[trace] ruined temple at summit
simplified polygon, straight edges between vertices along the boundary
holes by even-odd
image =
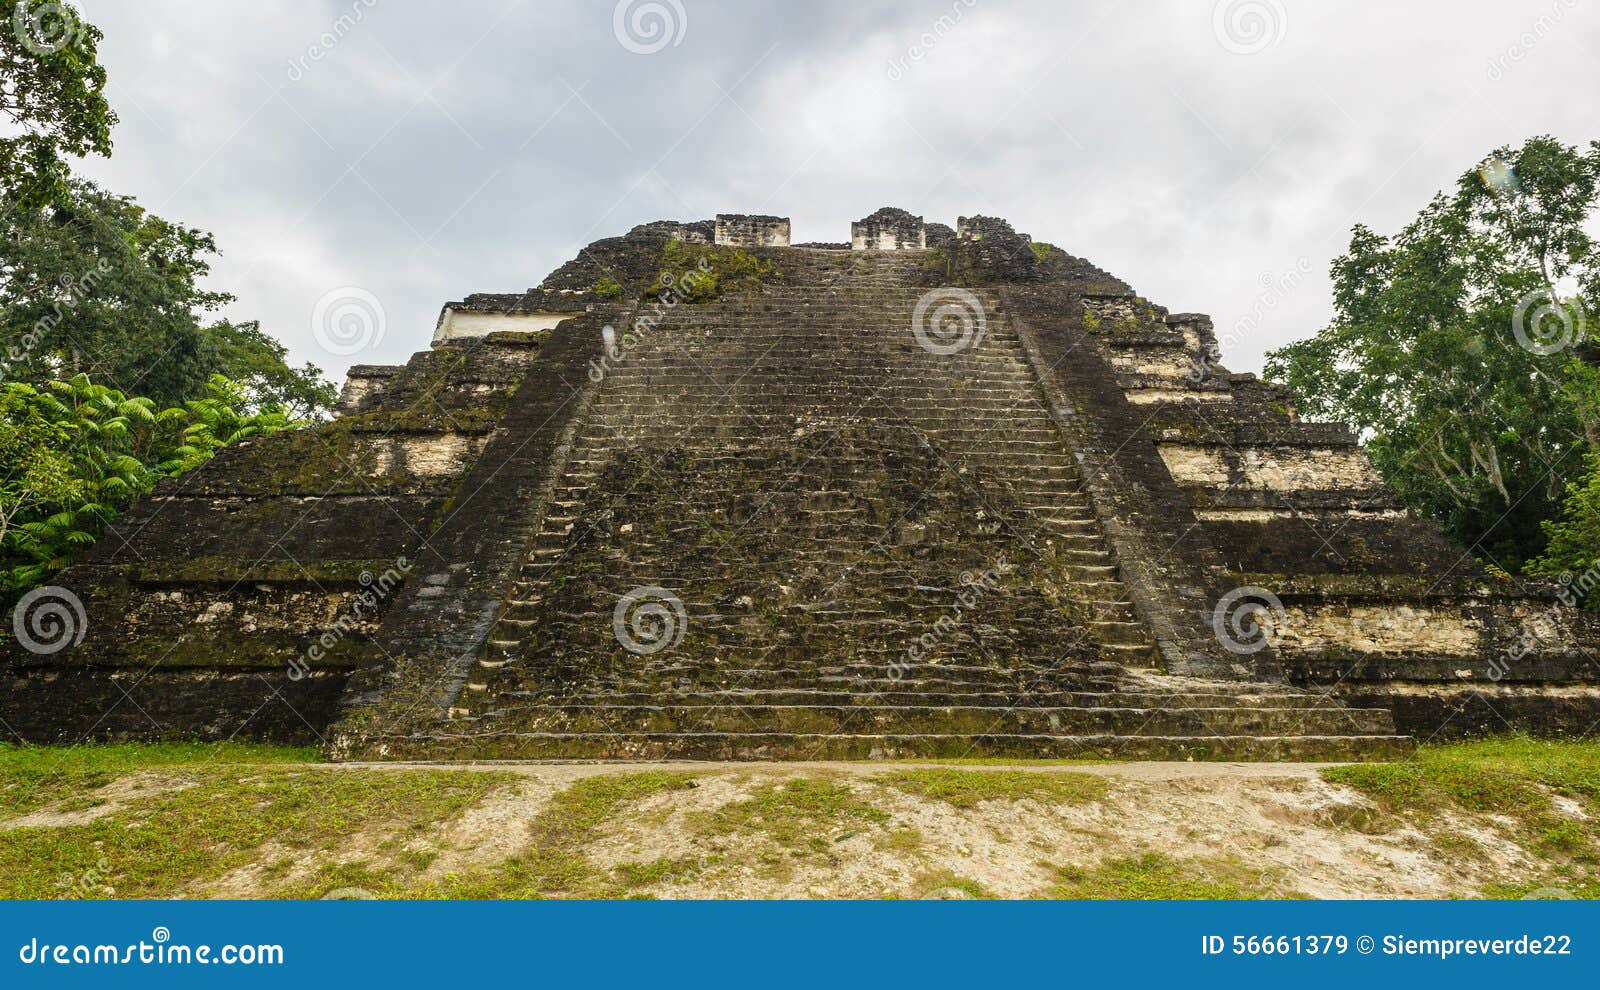
[[[849,242],[791,245],[788,219],[745,216],[649,224],[591,245],[526,293],[473,295],[445,307],[429,347],[402,366],[353,368],[334,421],[231,446],[199,471],[165,482],[54,583],[83,602],[84,637],[53,652],[7,647],[0,719],[25,739],[246,737],[319,742],[340,759],[1092,757],[1334,759],[1390,757],[1427,738],[1500,731],[1585,732],[1600,716],[1595,628],[1551,585],[1493,575],[1399,502],[1343,425],[1302,421],[1284,389],[1223,367],[1209,319],[1166,311],[1095,265],[990,218],[963,218],[955,229],[887,208],[854,225]]]

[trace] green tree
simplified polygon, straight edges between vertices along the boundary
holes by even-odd
[[[1600,564],[1600,455],[1589,455],[1584,476],[1567,487],[1561,518],[1543,523],[1547,545],[1542,555],[1530,563],[1527,569],[1529,573],[1544,576],[1579,575]],[[1584,605],[1592,610],[1600,610],[1600,596],[1589,595]]]
[[[251,410],[245,389],[217,375],[209,382],[204,395],[179,407],[160,409],[147,397],[130,397],[79,375],[69,381],[53,381],[40,388],[17,381],[0,386],[0,600],[8,600],[40,583],[67,564],[73,554],[94,543],[103,530],[136,499],[149,493],[159,479],[196,469],[222,447],[254,435],[284,430],[300,425],[281,409]]]
[[[9,122],[8,136],[0,138],[0,198],[9,208],[31,212],[65,196],[70,172],[67,156],[110,155],[111,128],[117,122],[104,97],[106,74],[96,59],[101,32],[81,18],[69,5],[51,0],[0,0],[0,108]]]
[[[1564,488],[1584,473],[1586,454],[1600,446],[1600,386],[1587,321],[1600,297],[1600,252],[1584,227],[1593,221],[1600,188],[1600,142],[1584,150],[1541,136],[1493,153],[1391,239],[1360,225],[1354,229],[1348,252],[1333,263],[1336,318],[1318,335],[1268,355],[1267,376],[1288,385],[1301,397],[1304,414],[1347,421],[1360,430],[1377,467],[1415,509],[1440,521],[1451,535],[1511,570],[1520,568],[1544,547],[1542,522],[1556,516]]]
[[[324,413],[334,401],[334,391],[314,366],[289,367],[283,347],[252,322],[236,324],[213,316],[234,297],[201,287],[217,249],[211,234],[169,222],[145,210],[133,198],[111,194],[88,182],[73,180],[63,201],[31,212],[8,211],[0,221],[0,362],[9,366],[4,377],[36,384],[86,373],[98,384],[170,406],[204,394],[211,375],[220,374],[238,381],[256,406],[283,406],[304,417]]]

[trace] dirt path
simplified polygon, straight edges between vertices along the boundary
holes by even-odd
[[[174,879],[169,895],[200,897],[323,896],[333,890],[368,889],[381,896],[747,898],[1097,897],[1442,898],[1486,896],[1503,885],[1540,884],[1551,866],[1527,831],[1502,816],[1445,809],[1416,820],[1385,814],[1360,792],[1325,779],[1318,764],[1202,763],[959,765],[932,763],[571,763],[307,764],[208,768],[245,796],[272,772],[326,782],[330,801],[349,791],[369,795],[348,809],[371,811],[371,793],[391,793],[381,777],[398,774],[499,774],[467,802],[431,819],[397,811],[355,829],[319,837],[315,828],[236,851],[226,869]],[[208,793],[186,770],[130,772],[96,790],[7,821],[5,829],[139,828],[150,795]],[[1551,812],[1591,835],[1595,825],[1580,802],[1555,797]],[[228,799],[209,806],[212,816],[249,815]],[[329,806],[331,820],[350,820],[343,806]],[[215,835],[239,831],[218,820]],[[291,804],[307,783],[284,792]]]

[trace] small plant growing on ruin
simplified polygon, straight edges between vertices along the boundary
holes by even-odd
[[[661,276],[643,292],[647,301],[674,299],[680,303],[697,304],[713,302],[728,294],[737,294],[754,290],[782,278],[781,272],[774,263],[739,249],[690,244],[672,239],[663,247],[660,262]]]

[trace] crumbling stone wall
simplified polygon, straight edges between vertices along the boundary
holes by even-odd
[[[927,246],[926,234],[923,219],[900,209],[886,207],[859,221],[852,224],[852,246],[854,250],[882,250],[886,251],[907,250],[920,250]]]
[[[770,216],[753,216],[722,214],[716,218],[714,241],[715,245],[748,248],[790,247],[791,227],[789,219]]]

